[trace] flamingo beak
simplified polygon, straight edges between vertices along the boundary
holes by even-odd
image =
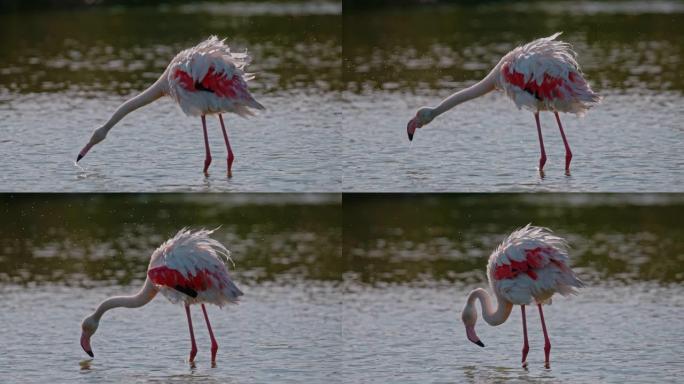
[[[466,332],[468,340],[481,347],[485,346],[476,334],[475,331],[474,326],[466,326]]]
[[[80,341],[81,345],[83,349],[90,357],[94,357],[91,346],[90,345],[90,336],[88,336],[84,333],[83,332]]]
[[[92,147],[92,144],[89,143],[79,152],[76,162],[80,161],[88,152]]]
[[[413,137],[415,132],[418,127],[417,121],[415,116],[414,118],[410,120],[407,126],[407,132],[409,140],[412,141]]]

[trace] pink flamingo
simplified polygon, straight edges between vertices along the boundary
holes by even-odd
[[[515,102],[518,108],[524,107],[534,112],[541,151],[538,170],[543,171],[546,157],[539,118],[539,111],[553,111],[564,143],[566,155],[565,170],[569,172],[572,153],[562,126],[558,112],[569,112],[582,115],[594,105],[600,102],[601,97],[594,93],[585,79],[576,60],[576,54],[567,43],[554,40],[562,33],[557,33],[549,37],[535,40],[506,54],[485,78],[472,86],[451,95],[434,108],[424,107],[418,110],[415,117],[408,122],[407,129],[409,140],[412,140],[416,129],[428,124],[436,117],[461,103],[483,95],[495,89],[500,89]]]
[[[228,250],[219,242],[209,237],[214,231],[206,230],[190,231],[182,228],[173,238],[168,240],[153,252],[147,272],[147,277],[142,288],[136,295],[111,297],[102,302],[92,314],[83,320],[82,325],[81,346],[88,355],[94,357],[90,342],[99,325],[99,321],[106,311],[118,307],[135,308],[143,306],[152,300],[159,291],[173,303],[183,303],[186,311],[191,341],[190,363],[194,361],[197,351],[189,305],[201,303],[211,342],[212,363],[216,360],[218,344],[214,336],[204,303],[211,303],[221,307],[226,304],[238,303],[239,296],[244,295],[231,279],[225,261],[232,262]]]
[[[218,114],[227,151],[228,176],[232,177],[232,165],[234,157],[221,113],[230,112],[246,117],[253,114],[249,108],[264,109],[262,105],[256,101],[248,91],[246,81],[253,79],[253,75],[242,71],[251,59],[246,53],[233,53],[226,44],[214,35],[196,46],[185,50],[176,55],[158,80],[142,93],[123,103],[103,126],[94,131],[90,140],[79,153],[76,162],[80,161],[94,145],[104,140],[110,129],[127,114],[166,95],[174,99],[186,115],[201,117],[203,127],[205,151],[204,173],[206,174],[212,159],[207,134],[205,114]]]
[[[483,318],[489,325],[498,326],[505,322],[511,313],[513,305],[521,305],[524,342],[522,352],[522,365],[527,366],[526,360],[529,349],[525,312],[525,306],[534,302],[538,305],[545,342],[545,365],[548,369],[551,345],[543,315],[542,304],[550,304],[552,296],[556,293],[563,295],[575,294],[583,284],[568,265],[568,247],[565,240],[552,234],[549,229],[528,225],[510,234],[490,256],[487,268],[487,274],[490,285],[497,299],[497,305],[493,304],[489,293],[484,289],[478,288],[469,293],[462,317],[468,340],[484,348],[484,345],[475,332],[475,326],[477,319],[476,300],[480,301]]]

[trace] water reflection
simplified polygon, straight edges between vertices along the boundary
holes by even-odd
[[[465,82],[474,81],[483,77],[503,55],[517,45],[559,30],[565,31],[561,38],[571,43],[580,56],[580,62],[595,88],[633,91],[656,90],[684,91],[684,81],[677,75],[684,52],[678,38],[684,31],[684,8],[678,2],[583,2],[579,5],[574,2],[490,2],[480,5],[451,5],[403,7],[384,7],[369,9],[345,8],[344,19],[350,27],[344,29],[345,60],[344,77],[348,82],[347,89],[356,93],[366,93],[375,90],[395,91],[404,90],[424,93],[426,89],[453,89]]]
[[[238,5],[207,3],[188,5],[169,5],[157,7],[97,7],[64,11],[41,11],[0,14],[0,31],[5,38],[0,43],[0,94],[48,92],[53,93],[66,92],[76,95],[90,95],[104,91],[125,95],[147,86],[159,76],[177,52],[195,44],[212,34],[228,37],[228,44],[237,51],[248,49],[255,61],[249,70],[257,73],[258,79],[250,85],[259,95],[304,88],[313,93],[319,93],[340,87],[340,56],[341,6],[338,2],[258,3],[242,3]],[[149,23],[152,18],[160,22]]]
[[[51,283],[83,287],[107,284],[128,285],[143,279],[151,253],[160,243],[184,226],[212,228],[221,226],[215,237],[225,243],[233,253],[236,264],[237,281],[258,282],[306,279],[334,281],[341,277],[340,246],[340,208],[338,195],[257,195],[252,198],[248,196],[200,195],[28,195],[11,196],[5,195],[0,197],[4,220],[0,224],[0,282],[27,285]]]
[[[683,228],[679,217],[684,214],[684,199],[678,195],[573,195],[529,196],[505,195],[417,195],[397,196],[357,195],[345,196],[344,253],[351,270],[359,281],[373,284],[426,282],[440,281],[470,284],[486,280],[484,269],[488,256],[509,232],[529,222],[549,227],[570,241],[572,264],[586,281],[616,282],[653,281],[664,283],[679,283],[684,281],[684,269],[677,255],[684,254]]]

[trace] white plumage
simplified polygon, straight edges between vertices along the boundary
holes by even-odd
[[[551,344],[543,314],[543,304],[550,304],[551,297],[556,293],[564,295],[574,294],[583,284],[569,267],[568,246],[564,239],[555,235],[547,228],[528,225],[511,233],[496,249],[490,256],[487,267],[487,276],[497,302],[492,303],[492,297],[485,289],[477,288],[470,292],[461,314],[468,340],[481,347],[485,346],[476,334],[475,327],[477,317],[476,301],[480,301],[483,319],[490,325],[495,326],[503,324],[510,315],[514,305],[520,305],[524,338],[521,363],[526,367],[529,348],[525,307],[534,303],[538,307],[545,343],[544,348],[546,368],[549,367]]]
[[[571,49],[571,45],[565,42],[555,40],[562,32],[558,32],[548,37],[538,39],[516,48],[504,56],[498,66],[499,71],[496,81],[497,88],[502,89],[514,102],[518,108],[524,108],[534,111],[554,111],[575,113],[582,115],[590,108],[601,100],[600,96],[593,92],[588,84],[584,79],[579,65],[576,60],[577,53]],[[531,92],[529,88],[524,90],[531,80],[538,86],[533,90],[552,88],[547,95]],[[513,74],[522,74],[522,83],[511,81],[516,76]]]
[[[230,47],[225,44],[225,39],[219,40],[216,36],[212,36],[195,46],[182,51],[176,55],[169,65],[165,73],[169,86],[169,93],[177,102],[180,107],[186,115],[195,116],[217,113],[230,112],[245,116],[253,115],[248,108],[263,109],[265,108],[255,100],[247,90],[246,82],[254,78],[253,74],[244,72],[244,68],[250,63],[251,58],[246,52],[242,53],[231,52]],[[238,82],[235,97],[221,97],[215,92],[203,92],[188,88],[183,84],[178,75],[179,71],[189,74],[194,84],[202,83],[207,74]]]
[[[243,294],[230,278],[227,263],[232,263],[228,249],[218,241],[209,236],[215,231],[202,229],[193,232],[184,227],[174,237],[168,240],[155,250],[151,257],[148,271],[159,268],[163,268],[178,272],[191,284],[200,284],[199,279],[206,279],[207,289],[201,290],[196,288],[197,296],[193,297],[168,285],[157,283],[165,279],[153,280],[161,293],[173,303],[195,304],[200,303],[209,303],[221,306],[230,303],[236,303]]]
[[[255,100],[248,90],[247,84],[254,76],[243,71],[251,59],[247,53],[235,53],[221,40],[214,35],[196,46],[185,50],[176,55],[156,82],[143,92],[123,103],[105,124],[94,131],[89,141],[77,155],[77,162],[81,160],[94,146],[104,140],[111,129],[127,114],[164,96],[170,96],[186,115],[201,117],[204,137],[205,151],[204,173],[208,176],[208,169],[212,160],[210,150],[205,115],[218,114],[219,119],[227,152],[227,176],[232,177],[232,164],[235,158],[229,140],[228,133],[221,114],[229,112],[245,117],[253,114],[250,108],[265,109],[262,105]]]
[[[546,303],[550,304],[552,295],[557,292],[563,295],[577,294],[576,289],[584,285],[569,267],[568,245],[564,239],[555,235],[547,228],[528,225],[511,233],[497,248],[489,258],[487,269],[487,275],[492,289],[501,297],[513,304],[524,305],[535,303]],[[530,268],[532,276],[524,271],[518,271],[516,277],[497,279],[496,270],[502,266],[513,266],[528,262],[530,255],[533,250],[540,250],[536,252],[539,263],[534,268]]]
[[[514,101],[518,108],[526,108],[534,113],[540,145],[539,171],[542,171],[546,161],[546,156],[539,117],[539,111],[550,111],[554,113],[565,148],[565,171],[569,173],[572,152],[561,123],[559,112],[568,112],[582,115],[594,105],[600,102],[601,97],[593,91],[583,76],[576,59],[576,54],[568,43],[554,40],[561,34],[557,33],[551,36],[538,39],[514,49],[503,57],[484,79],[469,87],[454,93],[434,107],[421,107],[407,125],[408,140],[412,140],[416,130],[428,124],[438,116],[462,103],[483,95],[496,89],[503,90],[508,97]]]
[[[184,228],[154,251],[151,257],[145,282],[140,291],[136,295],[110,297],[101,303],[93,313],[82,321],[81,347],[89,356],[94,357],[91,345],[91,338],[98,328],[100,320],[107,311],[117,307],[136,308],[147,304],[160,292],[172,302],[184,304],[191,340],[190,362],[194,361],[197,351],[189,304],[200,304],[205,319],[211,342],[211,360],[215,362],[218,349],[218,343],[214,335],[204,302],[221,306],[228,303],[236,303],[239,297],[243,294],[231,280],[226,263],[231,261],[229,251],[219,242],[211,238],[212,230],[199,230],[194,232]]]

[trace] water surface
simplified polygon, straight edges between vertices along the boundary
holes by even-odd
[[[684,141],[681,121],[684,116],[684,83],[679,75],[684,55],[679,37],[684,31],[684,8],[676,2],[553,2],[488,2],[478,5],[447,5],[363,8],[346,7],[343,18],[345,99],[344,118],[344,191],[414,192],[419,191],[681,191],[684,183]],[[436,104],[454,92],[471,85],[485,76],[503,55],[518,45],[563,30],[561,38],[574,46],[585,74],[593,88],[605,99],[582,119],[569,114],[561,116],[574,156],[570,176],[564,175],[564,149],[553,114],[542,113],[542,127],[548,159],[543,178],[537,171],[539,148],[534,117],[529,111],[520,111],[502,93],[493,93],[458,106],[418,131],[411,144],[406,136],[406,124],[420,106]]]
[[[341,4],[334,2],[278,2],[209,3],[134,7],[93,7],[89,9],[40,11],[0,14],[0,110],[0,155],[5,159],[0,177],[0,191],[295,191],[299,192],[340,191],[341,171],[338,159],[341,152],[340,121],[338,108],[341,73],[340,60]],[[268,109],[247,120],[226,114],[227,126],[236,157],[232,180],[226,177],[226,151],[217,118],[207,118],[213,162],[208,179],[203,176],[204,147],[201,120],[185,116],[170,98],[164,98],[130,114],[81,163],[82,168],[74,164],[75,157],[94,129],[102,125],[122,102],[142,91],[157,79],[177,52],[199,42],[212,34],[227,38],[228,44],[236,51],[248,50],[254,62],[247,68],[258,76],[250,85],[251,93]]]
[[[348,382],[378,383],[513,382],[624,383],[677,382],[684,371],[684,319],[684,229],[679,218],[684,212],[684,201],[679,195],[462,195],[344,196],[344,254],[349,269],[345,276],[345,291],[343,303],[344,371]],[[529,222],[548,226],[569,241],[572,267],[586,284],[577,297],[554,297],[552,305],[545,307],[544,313],[552,344],[550,369],[544,369],[543,335],[536,307],[527,311],[530,343],[529,366],[527,370],[520,367],[522,332],[519,309],[515,307],[507,322],[497,327],[488,326],[480,316],[476,330],[487,347],[479,348],[466,339],[460,313],[469,291],[477,287],[487,287],[485,272],[487,257],[509,232]]]
[[[215,382],[219,383],[308,382],[338,382],[341,355],[340,264],[340,226],[339,195],[246,195],[201,195],[94,196],[2,196],[0,209],[6,219],[0,226],[0,300],[5,308],[0,313],[0,338],[4,347],[0,358],[0,375],[5,382]],[[219,310],[215,305],[207,307],[220,348],[216,365],[210,364],[210,343],[200,308],[193,305],[193,321],[199,350],[194,366],[187,362],[190,346],[184,307],[171,304],[161,295],[140,309],[117,309],[105,314],[92,341],[95,359],[90,359],[79,347],[80,321],[108,296],[136,293],[143,282],[150,254],[160,243],[185,225],[211,228],[222,225],[213,236],[231,249],[235,266],[232,277],[245,294],[240,304]]]

